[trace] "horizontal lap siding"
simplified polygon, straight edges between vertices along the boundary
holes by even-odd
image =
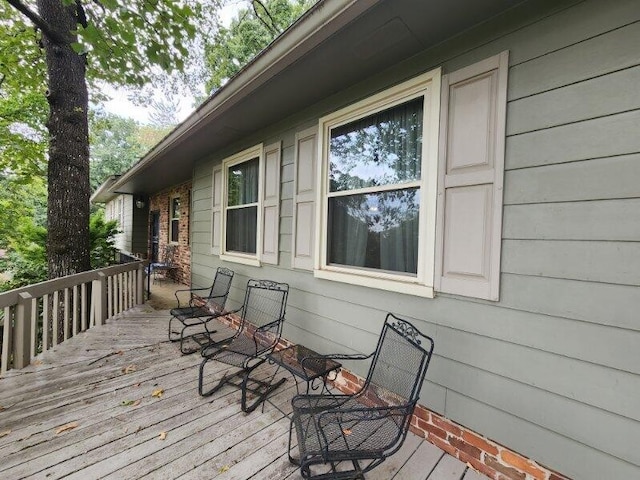
[[[536,1],[377,75],[365,85],[353,87],[255,136],[232,151],[221,152],[198,164],[194,175],[193,252],[193,284],[206,285],[220,260],[210,254],[211,170],[226,156],[256,143],[282,141],[280,225],[280,265],[255,268],[226,262],[236,273],[229,303],[240,305],[248,278],[268,278],[292,285],[284,336],[324,352],[371,352],[387,310],[411,319],[436,341],[435,355],[420,403],[558,471],[580,479],[640,477],[640,415],[637,408],[640,395],[640,287],[640,52],[640,10],[636,0],[605,2],[594,0],[581,2]],[[501,290],[500,303],[443,295],[427,299],[315,279],[310,272],[292,270],[290,254],[293,202],[293,146],[295,133],[314,125],[318,117],[392,84],[441,64],[448,73],[506,49],[510,52]],[[348,364],[355,373],[366,375],[366,365]]]

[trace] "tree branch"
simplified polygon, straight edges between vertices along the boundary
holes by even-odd
[[[24,4],[19,0],[7,0],[8,3],[25,16],[51,40],[54,43],[61,46],[67,44],[63,36],[51,28],[51,26],[37,13]]]
[[[252,0],[251,3],[255,14],[259,21],[269,30],[275,35],[277,35],[281,33],[277,26],[276,22],[264,4],[261,0]],[[261,5],[262,9],[266,14],[270,21],[270,24],[267,23],[257,11],[256,4]]]

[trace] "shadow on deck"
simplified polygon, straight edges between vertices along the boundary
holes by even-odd
[[[238,391],[227,387],[210,399],[197,395],[198,355],[181,356],[176,345],[167,341],[168,312],[144,306],[132,309],[105,325],[80,334],[43,355],[41,359],[23,370],[12,371],[0,383],[0,476],[7,479],[35,478],[112,479],[156,478],[287,479],[301,479],[299,471],[288,463],[287,454],[290,402],[296,387],[291,377],[263,407],[248,415],[240,412]],[[411,434],[400,451],[367,476],[368,480],[455,479],[474,480],[485,478],[434,446]],[[214,376],[218,378],[226,371],[226,366],[219,364]],[[264,364],[262,375],[269,375],[272,367]]]

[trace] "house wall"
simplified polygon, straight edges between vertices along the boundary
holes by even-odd
[[[170,223],[169,218],[170,212],[171,198],[180,197],[180,206],[179,235],[175,253],[173,259],[174,264],[178,267],[176,271],[171,273],[175,276],[174,280],[189,285],[191,281],[191,257],[190,234],[191,199],[191,182],[187,182],[156,193],[149,198],[149,212],[160,211],[160,222],[159,251],[161,256],[164,250],[169,243],[169,233]],[[149,256],[151,250],[145,249]],[[211,279],[207,283],[211,285]]]
[[[117,219],[119,232],[115,237],[115,245],[118,250],[129,253],[146,255],[148,239],[148,205],[141,209],[134,207],[134,197],[131,195],[119,195],[114,198],[105,204],[105,219],[110,220]],[[124,202],[122,215],[120,215],[120,202]]]
[[[284,336],[323,352],[372,352],[386,311],[413,319],[419,328],[436,339],[435,355],[419,402],[441,416],[572,478],[640,478],[640,316],[640,99],[640,10],[637,0],[532,1],[332,97],[198,164],[194,172],[192,232],[193,284],[207,286],[220,260],[211,254],[211,169],[225,157],[259,142],[282,142],[279,265],[256,267],[227,263],[236,273],[231,294],[232,303],[240,304],[247,278],[267,278],[291,284]],[[510,53],[500,302],[493,302],[442,294],[429,299],[315,279],[311,272],[291,269],[294,134],[317,123],[319,117],[419,73],[442,65],[446,74],[508,49]],[[473,454],[509,478],[546,478],[550,474],[531,472],[493,445]],[[454,445],[464,434],[445,421],[439,427],[425,426],[426,434],[436,442]],[[350,364],[353,373],[364,375],[366,367]]]

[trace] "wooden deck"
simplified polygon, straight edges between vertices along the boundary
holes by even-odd
[[[289,464],[286,453],[289,423],[287,416],[295,386],[290,378],[266,404],[263,413],[259,409],[248,416],[239,410],[239,391],[227,387],[212,398],[201,398],[197,393],[198,355],[182,356],[175,345],[166,341],[168,313],[139,306],[104,326],[92,329],[58,346],[26,369],[12,372],[0,382],[0,478],[15,480],[26,478],[54,479],[63,477],[73,479],[194,478],[298,480],[302,478],[297,469]],[[410,434],[401,451],[367,476],[368,480],[455,479],[474,480],[485,478],[434,446]],[[225,370],[221,364],[214,376],[220,376]],[[264,366],[263,375],[268,375],[270,366]]]

